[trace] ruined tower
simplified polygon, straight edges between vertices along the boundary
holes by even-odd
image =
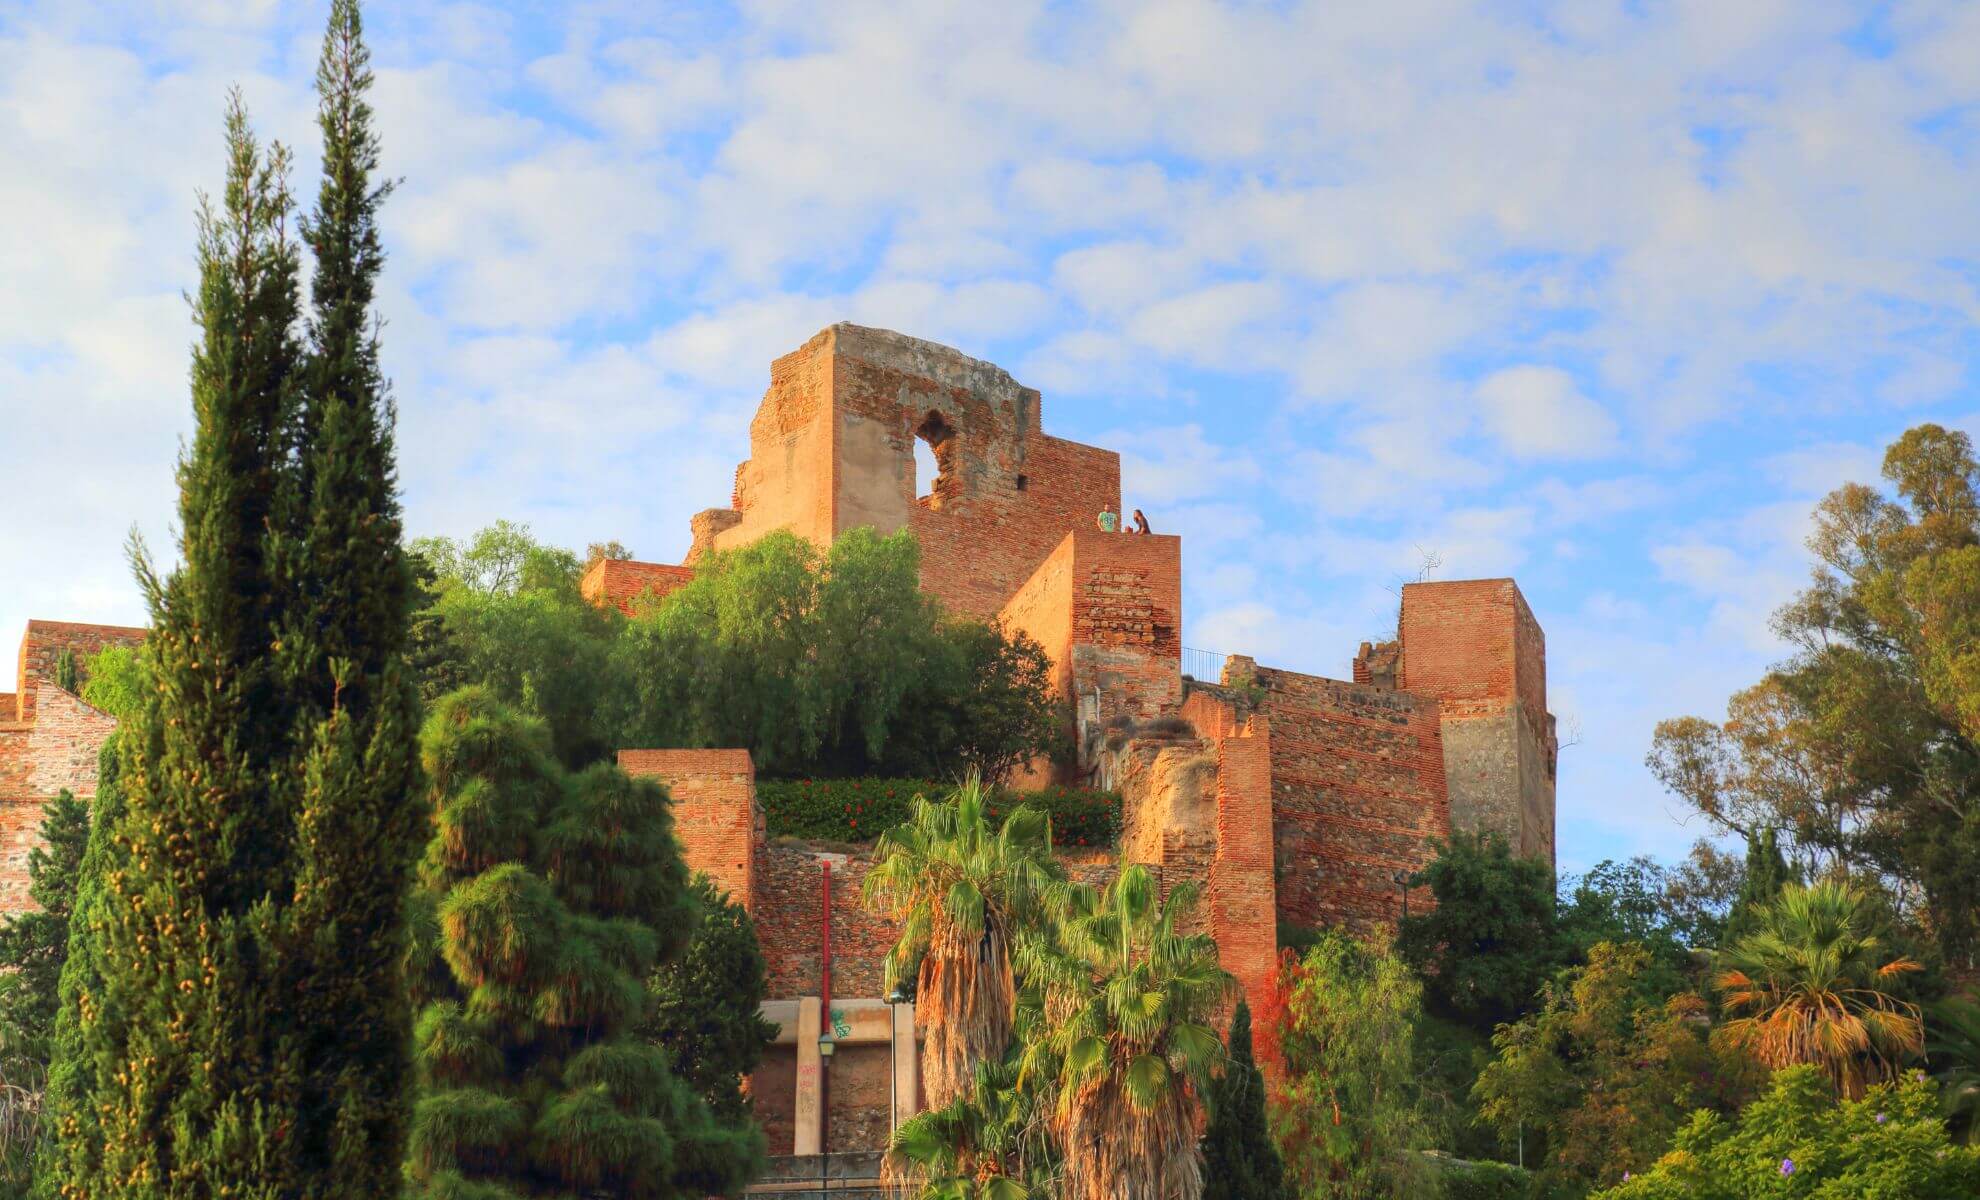
[[[1541,628],[1512,578],[1412,583],[1403,588],[1398,642],[1363,646],[1355,665],[1356,679],[1437,700],[1451,828],[1458,831],[1499,833],[1515,853],[1555,862],[1555,779],[1558,748],[1553,717],[1547,710],[1545,640]]]

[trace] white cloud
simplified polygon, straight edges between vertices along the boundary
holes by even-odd
[[[1599,405],[1581,393],[1570,373],[1555,367],[1524,365],[1497,370],[1479,381],[1474,392],[1486,430],[1513,456],[1523,459],[1567,459],[1600,457],[1614,446],[1617,425]]]
[[[1517,572],[1548,629],[1556,678],[1589,734],[1562,767],[1563,828],[1643,846],[1670,824],[1639,763],[1654,716],[1723,698],[1775,653],[1765,615],[1802,581],[1807,500],[1845,477],[1873,476],[1878,449],[1912,420],[1971,421],[1977,373],[1980,11],[1953,0],[1909,0],[1882,16],[1874,55],[1851,42],[1862,16],[1851,4],[1552,5],[1514,14],[1441,0],[1381,6],[1164,0],[1132,5],[755,1],[719,15],[609,3],[529,11],[476,2],[372,6],[386,168],[407,181],[386,209],[385,355],[402,403],[408,509],[416,529],[460,532],[505,515],[569,544],[615,535],[656,558],[679,552],[689,512],[724,498],[771,361],[833,321],[853,318],[951,342],[1042,389],[1047,429],[1123,450],[1128,489],[1185,538],[1191,638],[1338,675],[1357,641],[1393,619],[1388,584],[1419,569],[1417,545],[1445,554],[1443,574]],[[263,130],[299,146],[298,190],[308,195],[317,6],[23,0],[0,27],[0,475],[15,496],[68,498],[38,520],[0,523],[0,638],[27,616],[138,617],[118,545],[133,521],[165,548],[173,452],[189,421],[184,382],[194,189],[217,180],[220,99],[239,81]]]
[[[1239,493],[1257,483],[1263,472],[1249,453],[1212,444],[1205,439],[1201,425],[1116,430],[1099,436],[1097,442],[1122,453],[1123,494],[1130,506],[1170,505],[1180,501]]]

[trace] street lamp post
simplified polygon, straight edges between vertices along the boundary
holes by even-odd
[[[830,1023],[831,1019],[829,1009],[823,1015],[823,1026],[817,1045],[820,1058],[821,1084],[828,1071],[835,1049]],[[820,1194],[830,1190],[829,1167],[829,1155],[822,1139],[819,1149],[820,1173]],[[826,1104],[829,1093],[822,1085],[819,1093],[821,1110]],[[821,1122],[825,1114],[821,1112]]]
[[[1407,902],[1408,898],[1408,884],[1409,876],[1407,872],[1398,869],[1392,874],[1392,879],[1398,886],[1401,896],[1401,915],[1406,921],[1408,914]]]
[[[896,983],[883,1000],[889,1009],[890,1091],[890,1133],[887,1147],[891,1150],[893,1137],[898,1128],[898,1063],[900,1052],[898,1041],[898,1005],[911,1001],[912,991],[905,983]]]

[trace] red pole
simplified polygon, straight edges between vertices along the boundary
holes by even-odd
[[[831,863],[823,862],[822,887],[822,1008],[824,1012],[826,1029],[830,1027],[832,898]]]
[[[822,893],[821,1036],[828,1037],[832,1034],[831,987],[831,945],[832,909],[831,864],[825,860],[822,864]],[[829,1059],[820,1057],[820,1145],[821,1163],[828,1162],[829,1144]]]

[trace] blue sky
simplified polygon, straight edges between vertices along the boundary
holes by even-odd
[[[1722,0],[1675,3],[865,3],[372,5],[387,167],[405,181],[388,208],[387,356],[402,410],[403,478],[414,532],[460,534],[505,516],[567,545],[618,537],[645,558],[677,559],[692,511],[724,501],[771,358],[844,318],[958,345],[1043,390],[1046,428],[1123,451],[1129,502],[1186,539],[1186,642],[1295,669],[1344,675],[1357,643],[1394,627],[1395,587],[1435,556],[1437,578],[1514,574],[1548,632],[1551,700],[1565,727],[1558,796],[1562,867],[1640,851],[1675,858],[1701,832],[1641,766],[1656,719],[1711,714],[1782,653],[1766,617],[1804,578],[1811,503],[1844,478],[1872,481],[1882,444],[1919,420],[1980,428],[1980,4]],[[0,476],[12,501],[0,526],[0,637],[10,646],[27,617],[140,621],[121,545],[131,526],[167,547],[174,452],[189,423],[185,380],[194,193],[218,181],[223,93],[238,83],[265,134],[296,144],[311,188],[310,80],[324,3],[0,1]]]

